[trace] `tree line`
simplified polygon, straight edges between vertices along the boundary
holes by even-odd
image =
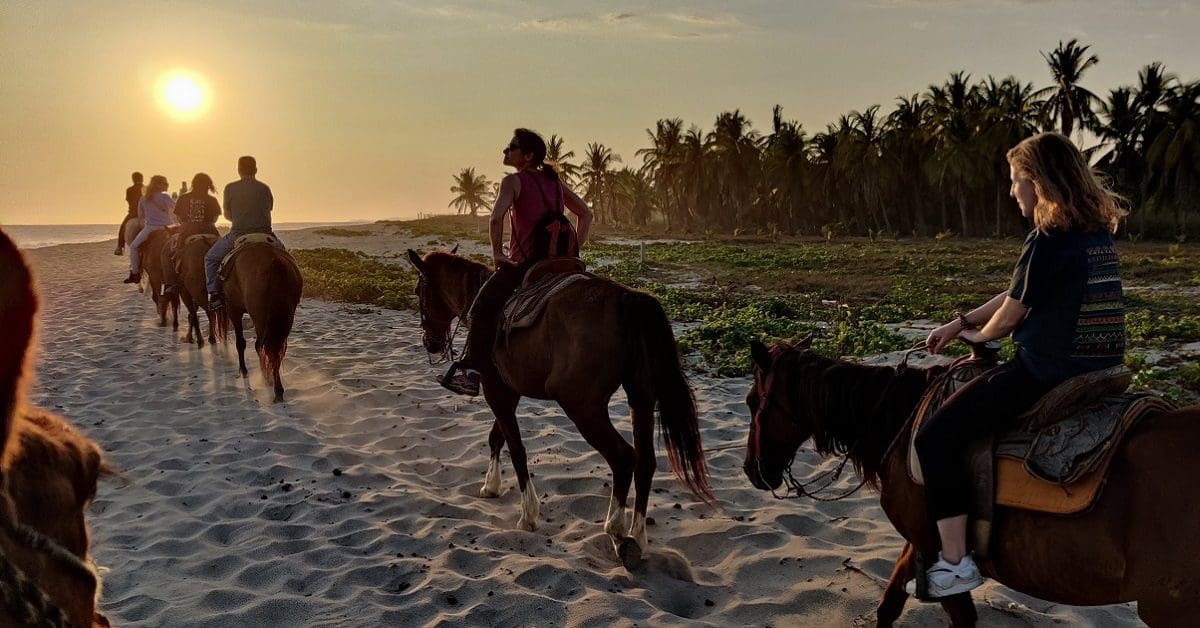
[[[1096,168],[1127,201],[1131,214],[1123,228],[1131,235],[1164,238],[1200,235],[1200,81],[1184,82],[1157,62],[1140,69],[1136,85],[1115,88],[1102,97],[1082,86],[1082,78],[1100,59],[1074,38],[1044,55],[1053,83],[1041,89],[1012,77],[974,81],[965,71],[953,72],[945,82],[897,99],[888,113],[876,105],[846,114],[812,136],[798,122],[785,119],[780,105],[775,107],[769,133],[761,133],[740,110],[719,113],[708,131],[677,118],[661,119],[646,132],[648,142],[628,164],[603,143],[589,142],[578,160],[557,134],[548,138],[548,158],[593,207],[598,223],[631,227],[662,222],[670,233],[761,232],[798,234],[911,235],[957,234],[972,236],[1017,234],[1027,228],[1008,193],[1010,182],[1005,152],[1022,139],[1041,131],[1056,130],[1079,141]],[[497,185],[469,167],[455,174],[451,206],[473,215],[491,207]]]

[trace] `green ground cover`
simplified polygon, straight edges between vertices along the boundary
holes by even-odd
[[[816,351],[833,356],[864,356],[903,349],[912,344],[887,326],[920,319],[949,320],[955,311],[973,308],[1004,289],[1021,246],[1020,239],[794,239],[746,237],[687,243],[647,244],[644,264],[637,245],[607,242],[602,237],[585,248],[585,258],[596,273],[656,295],[672,320],[684,325],[678,341],[694,369],[722,375],[741,375],[749,372],[749,340],[796,340],[811,333]],[[1176,400],[1196,399],[1200,392],[1200,366],[1169,356],[1170,349],[1200,338],[1200,247],[1177,244],[1121,241],[1122,270],[1126,287],[1131,366],[1138,370],[1137,387],[1166,391]],[[415,307],[412,293],[416,278],[410,268],[342,250],[298,251],[308,296],[389,307]],[[483,241],[486,219],[457,217],[388,223],[421,237],[434,236],[444,242],[464,240]],[[1146,362],[1150,351],[1169,352],[1157,366]]]

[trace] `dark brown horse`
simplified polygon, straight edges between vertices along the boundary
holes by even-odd
[[[1106,486],[1091,510],[1069,517],[996,506],[990,560],[980,563],[984,574],[1022,593],[1063,604],[1096,605],[1138,601],[1138,614],[1149,626],[1194,626],[1200,614],[1200,494],[1200,406],[1145,416],[1127,437],[1114,458]],[[847,456],[866,483],[880,490],[881,506],[906,541],[877,610],[878,625],[889,626],[899,617],[907,598],[903,585],[917,574],[916,554],[935,558],[938,545],[936,529],[928,518],[923,487],[913,484],[905,468],[912,413],[933,377],[942,370],[864,366],[822,357],[781,343],[770,349],[754,342],[755,381],[747,400],[753,415],[744,470],[755,487],[767,490],[778,488],[800,445],[811,438],[818,453]],[[969,592],[941,601],[955,626],[975,624],[976,614]]]
[[[240,373],[245,377],[249,375],[243,355],[246,345],[243,327],[243,316],[248,313],[253,323],[256,337],[255,348],[264,377],[274,388],[274,402],[281,402],[284,398],[284,389],[280,376],[280,367],[287,350],[288,340],[303,287],[303,279],[294,259],[285,251],[268,243],[253,243],[245,246],[233,259],[223,286],[225,301],[224,316],[218,315],[216,337],[224,342],[230,325],[235,331]]]
[[[605,527],[623,564],[632,569],[646,549],[645,513],[656,462],[654,443],[655,406],[671,467],[679,479],[700,499],[713,504],[692,392],[683,374],[673,333],[661,305],[651,296],[599,278],[575,282],[551,297],[536,325],[513,331],[494,345],[494,364],[481,368],[483,394],[496,419],[489,439],[491,459],[481,496],[497,496],[500,489],[499,453],[507,442],[523,498],[519,528],[534,531],[539,510],[538,499],[530,478],[515,412],[521,396],[556,401],[583,436],[607,460],[613,475],[613,488]],[[483,265],[447,252],[430,252],[423,257],[409,249],[409,259],[421,276],[417,287],[426,351],[441,355],[449,343],[453,319],[463,319],[489,270]],[[609,398],[623,386],[631,409],[634,446],[630,446],[613,426],[608,411]],[[636,488],[632,524],[626,527],[626,504],[631,480]]]
[[[204,335],[201,330],[197,310],[204,309],[209,325],[209,343],[215,343],[216,316],[210,309],[208,300],[204,262],[205,256],[216,240],[216,235],[204,239],[196,238],[184,242],[179,252],[180,284],[179,296],[188,312],[188,332],[183,342],[192,343],[194,339],[198,347],[204,347]]]
[[[162,260],[170,233],[169,229],[161,229],[153,233],[142,245],[139,254],[142,274],[148,279],[150,294],[160,318],[159,326],[164,328],[167,324],[167,313],[170,308],[173,317],[172,324],[173,329],[178,329],[179,298],[177,294],[166,296],[161,295],[163,279]]]
[[[25,261],[7,236],[0,231],[0,625],[51,625],[108,626],[108,621],[95,610],[101,583],[89,555],[89,538],[85,513],[96,491],[99,476],[111,473],[95,444],[75,431],[63,417],[28,406],[24,400],[24,376],[29,367],[27,352],[35,334],[36,297]]]

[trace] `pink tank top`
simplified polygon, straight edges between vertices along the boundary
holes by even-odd
[[[546,175],[524,171],[517,172],[521,185],[521,190],[510,212],[510,227],[511,233],[508,256],[518,265],[523,264],[529,256],[529,250],[534,244],[533,232],[547,211],[563,212],[564,208],[564,197],[561,185]]]

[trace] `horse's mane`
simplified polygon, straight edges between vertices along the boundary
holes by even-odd
[[[809,352],[789,352],[781,354],[774,368],[785,368],[796,413],[812,427],[815,450],[823,455],[848,455],[856,471],[871,487],[878,488],[885,454],[900,431],[905,425],[932,378],[944,368],[938,366],[931,369],[872,366],[832,359]]]
[[[445,268],[448,272],[459,273],[477,272],[482,269],[487,269],[485,265],[462,256],[447,251],[435,250],[426,254],[422,259],[427,265],[436,265]]]

